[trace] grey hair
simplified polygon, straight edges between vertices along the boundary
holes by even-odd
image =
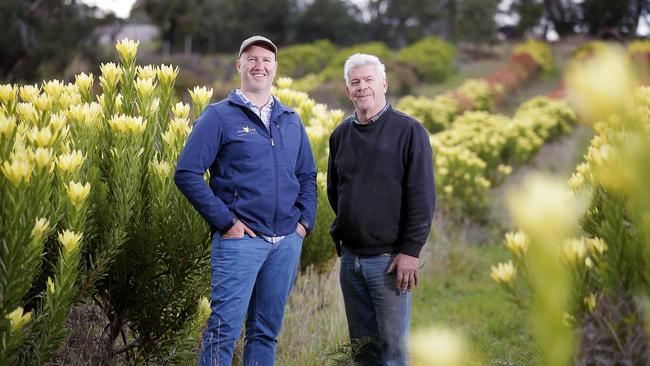
[[[386,75],[385,66],[376,56],[367,54],[356,53],[349,57],[346,61],[344,67],[344,78],[347,86],[349,83],[349,74],[352,68],[369,65],[372,65],[380,78],[386,81]]]

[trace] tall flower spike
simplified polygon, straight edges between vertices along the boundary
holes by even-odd
[[[137,52],[139,41],[135,41],[125,38],[117,43],[115,47],[120,57],[124,63],[131,62],[135,59]]]
[[[77,249],[80,243],[82,238],[82,234],[78,234],[72,231],[65,230],[58,235],[58,239],[63,248],[66,253],[70,253]]]
[[[71,180],[66,188],[66,192],[68,197],[74,206],[78,208],[82,204],[84,203],[88,196],[91,188],[90,183],[86,183],[85,185],[72,181]]]
[[[14,160],[10,162],[6,160],[0,169],[5,176],[11,183],[17,189],[22,182],[29,182],[32,172],[33,166],[29,162],[21,160]]]

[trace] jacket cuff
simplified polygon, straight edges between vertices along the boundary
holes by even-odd
[[[299,223],[305,228],[306,232],[305,238],[306,237],[311,233],[311,229],[307,221],[302,217],[299,219]]]
[[[220,233],[223,234],[225,233],[233,227],[238,220],[237,216],[233,216],[233,217],[229,223],[221,229]]]

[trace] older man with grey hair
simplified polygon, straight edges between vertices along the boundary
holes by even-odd
[[[345,62],[344,73],[347,93],[355,108],[355,112],[344,120],[331,135],[327,183],[328,199],[336,215],[331,232],[341,259],[340,283],[344,298],[350,338],[352,342],[367,339],[371,340],[356,357],[356,361],[365,365],[408,365],[406,345],[408,339],[411,303],[411,290],[418,285],[419,254],[429,234],[435,205],[435,191],[432,152],[427,132],[417,120],[392,108],[386,101],[388,83],[384,66],[375,55],[354,54]]]

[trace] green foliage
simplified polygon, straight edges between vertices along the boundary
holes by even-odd
[[[376,56],[384,63],[385,63],[392,59],[392,52],[384,43],[378,42],[369,42],[342,49],[334,56],[326,68],[322,72],[324,76],[325,80],[343,80],[343,70],[346,59],[356,53],[362,53]]]
[[[451,123],[460,110],[457,100],[449,95],[445,94],[438,97],[431,99],[424,97],[417,97],[409,95],[401,98],[395,106],[395,108],[412,116],[422,123],[427,130],[431,133],[436,133],[445,130]]]
[[[513,54],[522,53],[527,53],[531,55],[542,71],[547,73],[553,71],[555,68],[555,63],[553,54],[551,49],[547,43],[533,39],[529,39],[528,41],[516,45],[513,50]]]
[[[91,93],[94,77],[78,74],[76,83],[66,87],[58,81],[47,81],[41,85],[21,87],[2,85],[0,122],[1,200],[0,225],[0,364],[44,364],[53,356],[66,334],[64,323],[71,308],[81,301],[94,302],[109,319],[100,347],[115,353],[130,351],[133,362],[142,363],[179,357],[193,347],[201,330],[197,325],[197,299],[207,292],[207,272],[210,247],[205,223],[172,183],[171,171],[189,131],[189,106],[182,103],[172,106],[173,85],[178,70],[168,66],[142,68],[134,66],[138,43],[127,41],[118,43],[121,65],[103,64],[100,80],[102,94],[95,96]],[[212,92],[197,87],[194,92],[195,108],[204,108]],[[116,340],[121,334],[127,343],[116,349]]]
[[[397,61],[404,64],[408,65],[414,69],[416,74],[424,81],[444,81],[455,69],[454,63],[455,49],[453,45],[440,39],[433,37],[425,37],[417,42],[400,50],[397,56]]]
[[[335,47],[329,40],[320,40],[315,42],[307,44],[301,44],[293,45],[288,47],[282,48],[278,56],[279,67],[278,68],[278,74],[285,75],[294,78],[299,78],[309,74],[319,73],[330,62],[336,51]]]

